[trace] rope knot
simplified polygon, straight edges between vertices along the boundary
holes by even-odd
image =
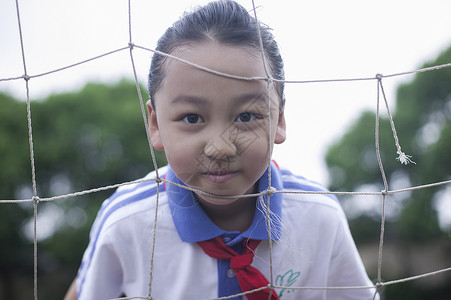
[[[266,81],[268,85],[273,83],[274,82],[274,78],[269,75],[265,78],[265,82]]]
[[[275,193],[277,192],[276,188],[275,188],[271,186],[266,190],[265,194],[271,196]]]

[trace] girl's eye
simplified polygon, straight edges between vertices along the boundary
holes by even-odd
[[[254,120],[258,118],[258,116],[253,113],[249,112],[243,112],[245,113],[241,113],[236,119],[237,122],[249,122]]]
[[[182,120],[187,123],[192,124],[202,123],[203,121],[203,120],[199,115],[195,114],[188,114],[184,116],[183,116]]]

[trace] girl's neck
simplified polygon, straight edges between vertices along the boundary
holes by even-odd
[[[249,228],[252,223],[254,216],[256,208],[256,197],[250,197],[248,198],[241,198],[228,205],[214,205],[201,200],[199,202],[210,219],[220,228],[226,231],[235,231],[242,232]]]

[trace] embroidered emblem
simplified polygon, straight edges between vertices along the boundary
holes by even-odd
[[[290,292],[294,292],[294,289],[292,289],[286,288],[293,285],[298,277],[300,276],[300,272],[293,272],[293,270],[290,270],[285,273],[286,274],[280,275],[279,274],[276,278],[276,285],[286,287],[281,290],[278,295],[280,299],[281,298],[285,292],[290,293]]]

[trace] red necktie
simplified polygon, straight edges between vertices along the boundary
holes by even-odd
[[[230,267],[235,273],[242,291],[244,292],[263,287],[268,286],[269,282],[260,272],[260,271],[250,265],[252,263],[254,255],[254,251],[261,241],[259,240],[246,239],[243,243],[243,250],[241,255],[229,247],[225,245],[221,236],[205,241],[197,242],[197,243],[204,251],[208,256],[218,259],[229,259],[231,262]],[[246,295],[249,300],[265,300],[269,299],[269,294],[272,294],[271,299],[275,300],[279,299],[275,291],[268,288],[252,293]]]

